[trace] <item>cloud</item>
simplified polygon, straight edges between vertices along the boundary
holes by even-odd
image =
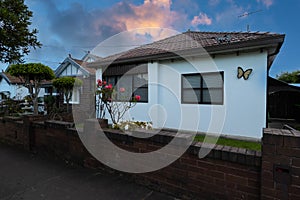
[[[208,3],[210,6],[215,6],[219,4],[220,2],[220,0],[209,0]]]
[[[116,22],[111,26],[122,26],[126,30],[130,30],[138,28],[160,27],[165,28],[174,28],[174,25],[179,21],[185,17],[177,12],[171,10],[171,6],[172,2],[169,0],[145,0],[143,4],[141,5],[128,4],[123,2],[116,4],[115,11],[112,18]],[[124,7],[128,7],[128,13],[119,13],[118,11]]]
[[[268,9],[272,4],[273,6],[274,1],[275,0],[258,0],[256,1],[260,3],[261,1]]]
[[[169,35],[168,31],[154,31],[149,27],[156,27],[176,29],[188,28],[189,23],[187,15],[180,11],[174,11],[172,7],[172,0],[145,0],[140,4],[135,4],[130,1],[123,1],[110,6],[102,7],[95,3],[94,7],[88,4],[81,1],[70,0],[66,3],[61,3],[61,1],[55,0],[39,1],[41,0],[26,0],[27,4],[34,14],[32,27],[39,29],[38,39],[43,43],[43,48],[31,52],[28,58],[38,58],[42,61],[49,60],[60,62],[70,53],[75,57],[79,58],[83,56],[85,51],[91,50],[102,41],[114,35],[127,30],[138,29],[136,34],[140,42],[143,35],[154,40],[163,38]],[[58,67],[52,63],[49,63],[54,68]]]
[[[215,18],[218,26],[221,28],[226,28],[231,27],[235,24],[237,23],[238,16],[245,12],[245,9],[241,6],[239,6],[232,1],[233,2],[229,4],[228,7],[227,7],[220,12],[216,14]]]
[[[194,16],[194,17],[191,23],[192,23],[193,26],[204,25],[211,25],[212,23],[212,19],[207,16],[208,15],[204,13],[200,13],[198,16]]]

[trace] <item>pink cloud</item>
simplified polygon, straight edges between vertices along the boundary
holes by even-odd
[[[212,23],[212,19],[207,16],[208,15],[204,13],[200,13],[198,16],[194,16],[194,17],[191,23],[192,23],[193,26],[204,25],[211,25]]]
[[[126,15],[115,12],[112,16],[115,22],[118,22],[113,26],[124,26],[126,30],[138,29],[145,30],[152,27],[170,28],[174,28],[177,22],[181,20],[187,18],[179,13],[175,11],[171,10],[171,6],[172,2],[171,0],[144,0],[144,4],[140,5],[129,4],[130,10],[131,12],[126,14]],[[119,6],[122,6],[121,3],[119,3]]]

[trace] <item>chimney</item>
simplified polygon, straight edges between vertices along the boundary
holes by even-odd
[[[69,58],[73,58],[72,57],[70,53],[68,54]]]

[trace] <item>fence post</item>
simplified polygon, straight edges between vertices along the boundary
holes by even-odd
[[[300,173],[300,132],[292,130],[268,129],[264,129],[263,138],[262,156],[261,183],[261,199],[279,199],[283,200],[294,199],[300,199],[300,179],[299,181]]]

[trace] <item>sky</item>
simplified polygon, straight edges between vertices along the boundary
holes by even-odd
[[[298,58],[300,43],[300,25],[299,20],[300,0],[294,0],[182,0],[68,0],[25,0],[25,3],[33,13],[31,28],[36,28],[39,32],[37,36],[43,46],[36,50],[32,50],[30,54],[24,58],[26,62],[40,62],[54,69],[70,54],[74,57],[80,59],[89,51],[96,47],[100,43],[113,36],[124,31],[153,27],[167,28],[180,32],[184,32],[189,29],[193,31],[247,31],[247,27],[251,31],[270,32],[286,34],[285,41],[270,70],[270,76],[275,77],[282,72],[300,70],[300,64]],[[145,30],[139,34],[149,37],[154,40],[161,39],[167,35],[159,35],[150,31]],[[8,64],[1,64],[2,69],[6,68]]]

